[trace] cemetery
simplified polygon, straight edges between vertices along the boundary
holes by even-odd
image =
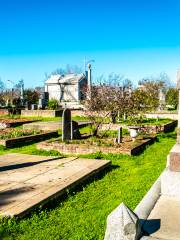
[[[0,11],[0,173],[0,240],[180,240],[180,68],[179,64],[180,48],[180,16],[180,0],[170,1],[157,0],[147,1],[139,0],[84,1],[36,0],[26,1],[10,0],[1,2]]]
[[[175,239],[180,231],[171,224],[171,217],[167,216],[167,212],[163,210],[166,205],[172,202],[174,208],[171,209],[174,221],[179,221],[179,215],[175,213],[179,205],[178,200],[170,197],[178,197],[179,191],[177,186],[179,182],[178,147],[179,141],[170,152],[170,148],[176,143],[176,133],[177,119],[166,117],[162,118],[145,116],[147,111],[159,108],[158,90],[152,98],[149,97],[148,92],[137,89],[132,89],[129,84],[123,88],[116,85],[107,85],[91,86],[91,68],[89,65],[87,76],[73,75],[52,77],[45,83],[50,96],[61,98],[58,109],[47,109],[51,99],[47,99],[48,94],[44,92],[39,100],[39,104],[32,104],[21,110],[21,115],[1,115],[0,143],[0,235],[5,239],[43,239],[45,235],[49,238],[57,235],[59,239],[83,239],[101,239],[110,240],[133,239],[159,239]],[[81,81],[89,88],[85,100],[80,93]],[[77,88],[72,95],[68,95],[73,86]],[[57,85],[62,87],[57,92],[53,92]],[[167,169],[162,173],[166,165],[166,158],[168,154]],[[73,109],[79,105],[81,99],[81,109]],[[177,184],[174,184],[173,179],[177,179]],[[168,225],[168,231],[164,230]],[[145,98],[149,98],[147,103]]]
[[[97,153],[95,152],[112,153],[121,154],[136,155],[140,153],[144,150],[146,146],[152,144],[156,139],[156,134],[160,132],[164,132],[173,131],[177,124],[177,121],[170,121],[165,119],[156,121],[159,125],[152,126],[156,122],[152,119],[151,121],[145,120],[146,124],[149,123],[149,125],[135,126],[128,126],[128,122],[126,122],[126,125],[110,124],[103,124],[101,129],[106,126],[107,129],[103,131],[100,131],[98,136],[94,136],[91,134],[93,126],[90,121],[90,126],[80,130],[77,122],[73,121],[71,117],[71,112],[68,108],[63,111],[62,126],[62,137],[56,139],[43,142],[40,142],[37,146],[38,149],[49,150],[55,150],[60,152],[60,153],[73,155],[88,154]],[[28,126],[28,124],[24,126]],[[83,134],[80,133],[83,132]]]

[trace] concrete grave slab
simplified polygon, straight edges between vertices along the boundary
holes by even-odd
[[[43,156],[20,154],[8,154],[0,156],[0,216],[23,216],[36,206],[46,203],[50,200],[59,196],[65,193],[66,189],[69,189],[80,183],[84,180],[102,170],[111,164],[111,162],[106,160],[85,159],[81,159],[74,157],[67,158]]]

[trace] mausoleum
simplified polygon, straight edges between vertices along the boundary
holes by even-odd
[[[45,92],[48,92],[49,96],[49,100],[54,99],[58,100],[58,102],[62,104],[61,105],[65,104],[69,105],[80,104],[80,101],[84,99],[86,97],[85,94],[85,89],[87,89],[87,85],[91,85],[91,66],[89,66],[87,74],[72,74],[62,75],[56,74],[58,75],[52,75],[46,80],[45,85]]]

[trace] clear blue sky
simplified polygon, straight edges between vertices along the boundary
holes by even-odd
[[[157,75],[161,72],[166,72],[174,82],[176,79],[176,70],[180,65],[180,33],[179,29],[180,23],[180,0],[92,0],[90,1],[78,0],[0,0],[0,76],[3,81],[9,79],[16,82],[23,77],[25,85],[29,87],[43,84],[45,72],[49,73],[59,67],[64,67],[68,64],[83,66],[83,60],[85,56],[89,59],[94,59],[93,70],[94,78],[102,74],[106,75],[111,72],[119,73],[127,77],[136,82],[141,78],[152,75]]]

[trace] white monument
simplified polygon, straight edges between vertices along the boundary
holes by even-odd
[[[82,100],[86,97],[85,92],[89,84],[91,84],[91,66],[89,66],[89,68],[87,76],[84,74],[76,74],[58,75],[60,74],[55,75],[51,75],[49,79],[45,81],[45,92],[48,92],[49,96],[49,100],[54,99],[58,100],[58,101],[61,105],[65,105],[69,107],[79,105],[81,100]]]

